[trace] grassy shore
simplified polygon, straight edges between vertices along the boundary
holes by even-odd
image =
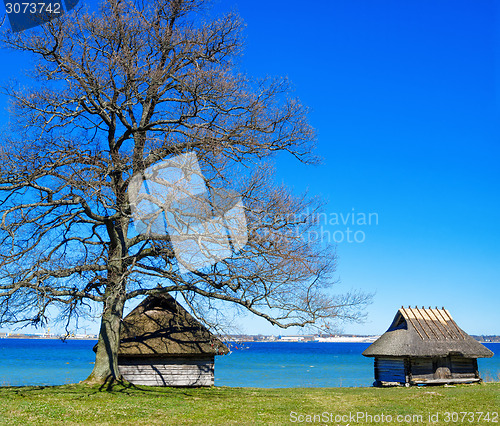
[[[461,421],[463,414],[459,414],[458,422],[446,422],[446,413],[500,412],[500,383],[489,383],[478,385],[463,385],[452,387],[388,388],[307,388],[268,389],[219,387],[215,388],[182,389],[120,386],[110,390],[82,385],[71,385],[51,387],[0,387],[0,423],[12,425],[102,424],[117,425],[229,425],[344,424],[380,424],[381,414],[385,416],[385,424],[498,424],[500,419],[496,417],[497,423],[493,422],[495,414],[490,414],[488,422],[469,417]],[[307,417],[315,414],[323,417]],[[388,416],[392,416],[392,422],[388,422]],[[374,416],[371,422],[367,415]],[[352,422],[353,416],[359,421]],[[396,420],[399,414],[401,421]]]

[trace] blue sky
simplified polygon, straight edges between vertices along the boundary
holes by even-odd
[[[384,332],[400,305],[445,306],[463,329],[472,334],[500,334],[500,227],[499,54],[500,44],[498,3],[488,0],[477,2],[452,0],[383,0],[379,1],[341,0],[307,2],[290,0],[253,1],[219,0],[215,4],[215,12],[237,11],[246,23],[246,46],[240,65],[252,76],[287,75],[293,83],[295,94],[311,109],[310,122],[318,131],[317,152],[324,160],[321,166],[303,166],[285,156],[278,157],[278,178],[300,192],[307,189],[311,195],[320,195],[327,200],[326,214],[375,213],[379,221],[370,225],[325,225],[325,232],[345,237],[348,230],[363,232],[363,243],[338,242],[338,292],[355,289],[375,293],[374,302],[367,310],[368,318],[364,324],[345,324],[342,330],[347,333],[376,334]],[[249,333],[288,334],[257,320],[243,317],[242,326]],[[17,73],[18,61],[12,59],[12,54],[0,51],[3,68],[0,72],[1,81]],[[0,108],[5,109],[6,99],[1,97]]]
[[[318,134],[318,152],[325,161],[320,167],[302,167],[288,158],[279,158],[279,177],[298,191],[308,189],[311,194],[320,194],[328,200],[326,213],[373,212],[378,213],[378,225],[350,227],[365,233],[364,243],[338,243],[338,291],[354,288],[376,293],[364,325],[343,325],[346,333],[382,333],[388,326],[400,305],[445,306],[465,330],[471,333],[500,333],[500,226],[499,61],[498,4],[493,1],[379,1],[343,0],[306,2],[254,0],[250,1],[219,1],[216,6],[222,10],[237,10],[246,23],[246,48],[241,64],[252,76],[287,75],[294,84],[296,94],[311,110],[310,119]],[[326,227],[326,232],[347,232],[347,226]]]

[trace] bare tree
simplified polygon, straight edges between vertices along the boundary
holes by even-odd
[[[336,257],[332,248],[306,239],[307,233],[317,226],[313,217],[320,207],[318,200],[293,195],[288,189],[273,182],[269,157],[282,150],[290,154],[292,159],[308,163],[317,161],[312,154],[314,134],[306,119],[306,109],[296,100],[288,98],[288,83],[283,79],[256,81],[239,72],[234,62],[241,48],[241,22],[236,15],[205,21],[202,0],[157,0],[151,1],[105,0],[95,14],[79,9],[30,33],[4,33],[4,46],[30,53],[35,61],[30,88],[14,82],[4,89],[12,99],[13,130],[4,137],[0,153],[0,311],[2,323],[44,323],[55,307],[68,319],[102,304],[101,324],[95,366],[87,382],[99,382],[121,378],[117,366],[120,322],[127,299],[176,291],[198,315],[203,302],[233,304],[281,327],[299,326],[344,318],[356,319],[368,297],[358,293],[329,296]],[[135,176],[142,176],[157,163],[187,153],[195,153],[208,189],[230,188],[242,197],[249,240],[234,255],[199,270],[182,273],[169,233],[138,232],[134,225],[130,187]]]

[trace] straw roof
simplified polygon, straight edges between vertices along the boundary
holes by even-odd
[[[443,308],[439,309],[402,307],[397,313],[389,329],[378,339],[363,352],[364,356],[371,357],[378,356],[445,357],[449,355],[457,355],[472,358],[489,357],[493,356],[493,352],[478,342],[458,327],[447,310]]]
[[[228,348],[206,328],[195,319],[170,295],[155,296],[149,296],[124,318],[121,325],[121,341],[118,356],[136,356],[159,357],[172,356],[190,356],[219,355],[228,353]]]

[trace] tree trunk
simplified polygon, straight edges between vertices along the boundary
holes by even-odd
[[[120,326],[123,313],[124,303],[125,300],[123,291],[116,291],[118,286],[112,291],[106,291],[107,296],[104,305],[96,353],[95,364],[92,372],[85,382],[90,384],[101,383],[111,383],[121,380],[121,376],[118,368],[118,353],[120,341]]]

